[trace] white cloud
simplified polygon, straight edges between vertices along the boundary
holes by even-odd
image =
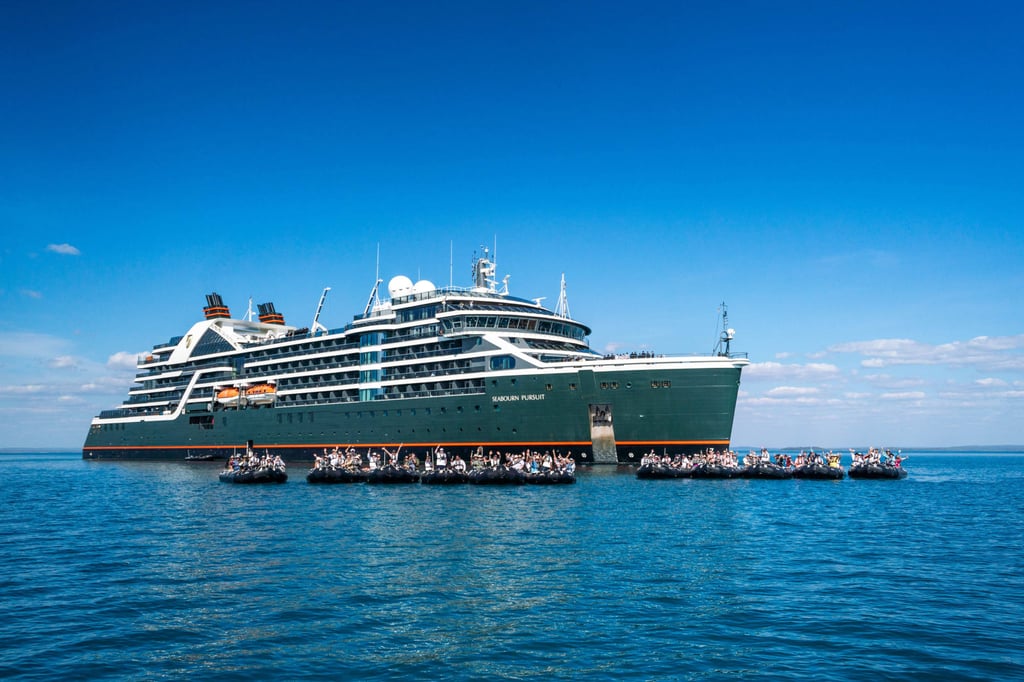
[[[742,406],[772,406],[795,405],[802,405],[813,406],[827,403],[829,404],[833,401],[824,401],[817,397],[805,395],[793,396],[781,396],[767,395],[760,397],[752,397],[742,399]]]
[[[864,380],[873,385],[888,389],[904,389],[925,386],[928,382],[918,377],[895,377],[888,374],[872,374],[863,376]]]
[[[53,358],[48,363],[49,367],[56,369],[72,368],[77,367],[77,362],[74,357],[67,355],[61,355]]]
[[[116,370],[130,370],[134,371],[136,368],[139,354],[121,351],[110,356],[107,361],[107,367]]]
[[[827,363],[787,364],[772,362],[765,362],[761,363],[753,363],[743,370],[743,379],[764,380],[786,380],[809,381],[833,378],[840,375],[840,371],[837,366]]]
[[[921,400],[925,398],[926,394],[920,391],[909,391],[907,392],[897,392],[883,393],[880,397],[887,400]]]
[[[84,393],[120,393],[133,384],[133,377],[127,377],[123,376],[105,376],[97,377],[91,381],[80,385],[78,390]]]
[[[836,353],[850,353],[866,356],[860,365],[870,368],[878,368],[901,365],[943,365],[953,367],[974,367],[979,369],[995,371],[1001,370],[1024,371],[1024,334],[1019,335],[995,337],[981,336],[968,340],[935,345],[907,339],[881,339],[837,344],[829,347],[829,351]]]
[[[34,299],[38,300],[43,298],[43,294],[39,291],[27,289],[21,289],[20,292],[23,296]]]
[[[814,395],[820,393],[820,389],[811,387],[779,386],[767,391],[765,395],[776,397],[781,397]]]
[[[60,244],[49,244],[45,250],[63,255],[71,255],[76,256],[80,255],[80,251],[75,247],[67,243]]]
[[[23,385],[12,385],[4,386],[2,390],[4,393],[17,394],[34,394],[41,393],[49,389],[47,386],[38,384],[25,384]]]
[[[988,387],[1003,387],[1008,385],[1007,382],[997,378],[988,377],[988,378],[977,379],[974,383],[979,386]]]

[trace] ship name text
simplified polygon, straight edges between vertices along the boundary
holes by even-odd
[[[535,401],[545,399],[545,394],[513,394],[511,395],[504,395],[492,396],[492,402],[498,403],[499,402]]]

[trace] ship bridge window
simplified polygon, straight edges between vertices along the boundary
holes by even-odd
[[[230,343],[211,328],[205,332],[196,345],[194,352],[195,357],[214,353],[228,352],[234,350]]]
[[[515,368],[515,358],[507,355],[498,356],[492,357],[490,361],[490,366],[492,370],[507,370]]]

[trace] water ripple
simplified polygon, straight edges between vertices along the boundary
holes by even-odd
[[[251,487],[218,484],[214,465],[84,462],[73,456],[4,456],[7,474],[0,510],[0,677],[23,679],[249,679],[570,679],[1004,679],[1023,676],[1024,565],[1019,541],[1024,535],[1024,458],[913,457],[913,475],[904,481],[637,481],[629,469],[586,469],[575,486],[554,489],[402,486],[307,486],[299,477],[283,486]]]

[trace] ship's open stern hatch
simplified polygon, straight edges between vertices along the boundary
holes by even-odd
[[[589,408],[590,416],[590,425],[594,462],[613,464],[617,463],[616,445],[613,422],[612,409],[611,404],[590,404]]]

